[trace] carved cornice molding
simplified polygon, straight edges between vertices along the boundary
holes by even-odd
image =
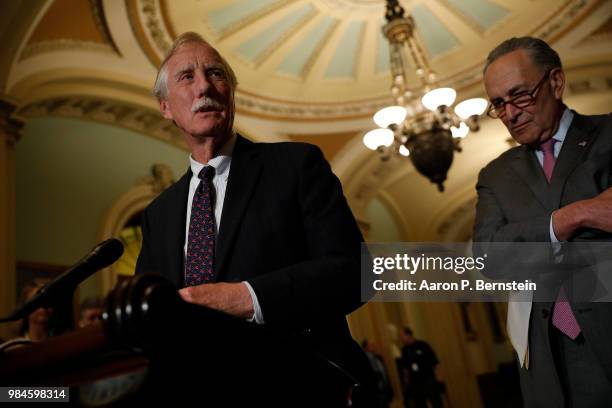
[[[158,0],[125,0],[130,24],[133,32],[142,49],[147,57],[154,66],[158,67],[167,51],[169,50],[174,39],[169,29],[164,23],[164,17]]]
[[[554,14],[552,18],[545,24],[541,27],[538,27],[531,35],[541,38],[551,43],[563,36],[566,32],[577,24],[587,13],[590,10],[597,7],[606,0],[574,0],[568,2],[566,7]]]
[[[127,129],[148,135],[182,149],[187,150],[183,137],[178,129],[169,121],[161,117],[159,112],[139,106],[113,100],[105,100],[91,97],[76,96],[72,97],[64,97],[35,102],[20,109],[19,113],[24,117],[56,116],[78,118],[121,127]]]
[[[367,101],[357,101],[349,103],[315,103],[311,104],[305,103],[298,103],[268,98],[263,98],[253,94],[242,92],[238,89],[235,95],[236,109],[241,113],[253,116],[281,120],[285,119],[292,120],[338,120],[368,117],[381,108],[390,104],[390,96],[382,97],[378,99]]]
[[[581,94],[599,92],[606,92],[612,90],[612,75],[604,75],[602,76],[593,76],[579,80],[571,81],[568,82],[568,89],[572,95],[576,95]]]
[[[98,31],[102,36],[104,40],[114,51],[114,52],[120,56],[122,55],[113,39],[109,28],[107,22],[104,10],[103,4],[103,0],[89,0],[90,4],[90,7],[95,24]]]
[[[94,42],[90,42],[65,39],[59,39],[61,40],[43,41],[30,44],[25,47],[20,56],[19,61],[44,53],[64,51],[76,51],[97,52],[111,54],[115,55],[117,52],[111,45]]]

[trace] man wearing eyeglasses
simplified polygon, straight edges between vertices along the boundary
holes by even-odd
[[[484,83],[491,104],[487,113],[490,117],[500,119],[520,146],[509,150],[487,165],[480,173],[477,185],[478,198],[474,242],[552,242],[551,251],[556,255],[565,241],[612,241],[612,165],[612,115],[584,116],[569,109],[562,101],[565,77],[558,54],[542,40],[528,37],[505,40],[489,54],[484,70]],[[522,392],[526,407],[593,407],[612,406],[612,303],[578,303],[569,299],[561,285],[553,302],[509,302],[508,333],[519,360]]]

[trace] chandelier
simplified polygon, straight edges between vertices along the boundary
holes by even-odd
[[[385,17],[387,21],[382,30],[389,43],[392,82],[391,91],[395,105],[384,108],[375,113],[373,120],[380,127],[366,133],[363,139],[365,146],[379,152],[382,160],[387,160],[392,156],[409,157],[417,170],[438,186],[439,191],[444,191],[444,182],[455,151],[461,152],[460,140],[470,132],[479,130],[479,116],[483,114],[487,106],[487,101],[482,98],[472,98],[457,104],[451,112],[450,107],[456,99],[456,91],[448,87],[436,87],[436,75],[430,67],[419,41],[415,34],[415,23],[411,16],[404,16],[405,12],[397,0],[387,0]],[[412,85],[408,83],[408,74],[412,69],[416,73],[419,83]]]

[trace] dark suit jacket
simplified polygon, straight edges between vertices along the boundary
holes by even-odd
[[[312,145],[297,143],[253,143],[238,136],[234,149],[216,248],[215,281],[233,282],[248,281],[256,293],[267,326],[279,328],[306,336],[309,343],[327,357],[354,374],[367,367],[367,359],[350,336],[345,316],[360,306],[360,245],[363,239],[343,194],[341,186],[319,149]],[[192,174],[190,169],[180,180],[165,191],[146,208],[143,218],[143,246],[137,262],[137,271],[158,273],[169,279],[179,288],[183,286],[183,251],[186,227],[186,211],[189,183]]]
[[[509,150],[487,165],[480,173],[477,185],[478,198],[474,237],[474,242],[550,242],[549,225],[551,215],[554,210],[580,200],[592,198],[612,185],[612,115],[584,116],[575,113],[556,163],[550,186],[533,150],[527,146],[520,146]],[[563,395],[557,378],[549,341],[549,319],[551,315],[553,302],[535,302],[532,309],[529,335],[530,357],[530,370],[521,369],[521,383],[526,406],[549,407],[563,407]],[[582,329],[586,344],[602,364],[608,377],[612,379],[612,348],[609,343],[612,338],[612,305],[608,303],[582,303],[574,302],[572,308]],[[612,241],[612,234],[584,228],[571,241]]]

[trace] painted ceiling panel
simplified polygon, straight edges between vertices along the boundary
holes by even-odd
[[[208,21],[215,30],[219,31],[223,31],[232,25],[242,20],[251,15],[257,14],[260,11],[273,4],[283,2],[278,0],[260,0],[256,1],[250,0],[241,0],[227,6],[208,13]]]
[[[298,25],[305,19],[309,17],[314,11],[314,7],[310,4],[306,4],[294,11],[280,20],[271,24],[264,30],[239,46],[236,51],[244,57],[253,62],[257,60],[259,56],[272,47],[287,33]]]
[[[459,45],[458,40],[445,26],[429,9],[422,5],[416,5],[412,11],[412,14],[415,20],[416,28],[422,38],[425,47],[431,56],[442,54]]]
[[[489,29],[509,14],[509,11],[498,5],[485,0],[446,0],[451,6],[455,8],[478,25],[484,29]]]
[[[339,20],[326,15],[295,47],[280,65],[277,71],[283,73],[299,76],[303,74],[309,61],[313,58],[313,55],[317,50],[331,29]]]
[[[362,32],[364,28],[364,21],[352,21],[345,30],[327,69],[325,76],[327,78],[350,77],[354,76],[357,55],[361,39]]]

